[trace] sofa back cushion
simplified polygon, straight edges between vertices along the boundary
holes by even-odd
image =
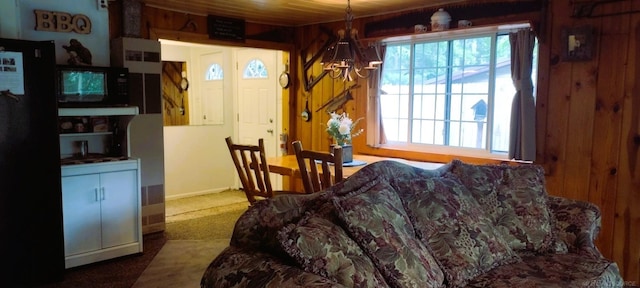
[[[481,207],[465,186],[453,175],[442,177],[422,178],[411,181],[410,190],[402,191],[401,195],[418,236],[431,250],[433,254],[440,263],[450,287],[463,287],[472,279],[496,267],[519,261],[519,257],[509,246],[499,233],[497,233]]]
[[[521,252],[547,252],[554,247],[555,238],[553,228],[555,220],[547,205],[548,197],[544,181],[544,170],[538,165],[520,165],[516,166],[502,165],[475,165],[464,163],[458,160],[454,160],[450,171],[459,177],[464,185],[469,189],[512,249]]]
[[[306,214],[304,213],[312,207],[315,209],[322,209],[327,206],[322,204],[327,203],[325,194],[315,193],[314,194],[296,195],[283,194],[275,197],[255,202],[236,222],[230,244],[234,246],[266,251],[270,251],[273,255],[286,256],[279,243],[276,236],[278,231],[287,224],[296,222]],[[329,202],[331,210],[334,208],[330,201]]]
[[[390,286],[395,287],[442,287],[444,276],[436,261],[425,246],[416,237],[415,232],[400,199],[393,188],[385,181],[375,181],[363,188],[343,196],[337,196],[333,198],[337,214],[352,237],[366,253],[383,275]]]
[[[340,226],[336,225],[333,221],[338,221],[332,213],[328,215],[315,214],[308,214],[296,223],[285,226],[278,234],[278,238],[283,248],[304,270],[330,279],[347,287],[388,287],[383,277],[368,257]]]

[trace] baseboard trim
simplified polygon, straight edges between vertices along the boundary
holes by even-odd
[[[173,200],[183,198],[205,195],[210,194],[217,193],[230,190],[234,188],[228,187],[222,187],[224,188],[211,189],[193,192],[181,193],[180,194],[168,195],[165,196],[165,200]]]

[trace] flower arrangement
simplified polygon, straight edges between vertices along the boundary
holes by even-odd
[[[328,121],[326,130],[329,134],[336,142],[337,145],[343,146],[347,144],[351,144],[351,139],[361,134],[365,129],[361,129],[354,131],[355,126],[364,118],[359,118],[354,122],[346,113],[338,114],[334,112],[330,112],[331,117]]]

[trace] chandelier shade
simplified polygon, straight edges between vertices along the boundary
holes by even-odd
[[[365,47],[359,42],[357,29],[352,29],[352,24],[353,16],[351,12],[350,0],[348,0],[347,4],[345,20],[346,28],[338,31],[338,40],[325,51],[320,63],[325,71],[334,79],[342,77],[344,81],[353,81],[355,77],[351,75],[354,73],[361,78],[367,78],[372,75],[371,71],[376,70],[382,64],[382,60],[376,46],[370,45]]]

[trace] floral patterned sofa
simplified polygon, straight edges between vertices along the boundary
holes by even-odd
[[[256,203],[237,221],[230,245],[210,263],[201,280],[201,287],[623,287],[623,280],[615,263],[603,258],[593,242],[599,231],[600,211],[593,204],[547,195],[542,168],[536,165],[474,165],[455,160],[435,170],[423,170],[393,161],[386,161],[370,164],[344,181],[319,193],[307,195],[285,195]]]

